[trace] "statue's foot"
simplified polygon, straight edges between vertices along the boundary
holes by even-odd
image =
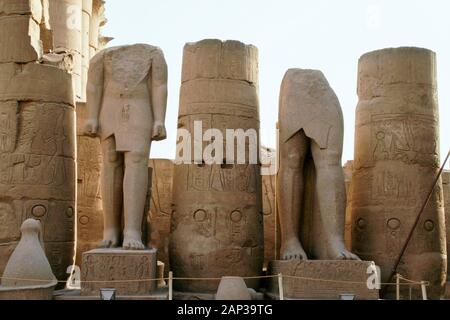
[[[332,260],[352,260],[361,261],[361,259],[356,255],[345,249],[345,246],[341,245],[343,246],[333,246],[329,252]]]
[[[105,230],[104,234],[104,238],[100,244],[100,248],[117,248],[119,245],[119,241],[120,237],[119,235],[119,231],[112,229],[110,230]]]
[[[123,243],[123,249],[128,250],[143,250],[145,249],[145,245],[143,243],[141,239],[141,234],[137,232],[126,232]]]
[[[298,240],[295,239],[286,243],[283,247],[281,251],[282,255],[281,256],[282,260],[308,260],[306,253],[303,248],[301,244]]]

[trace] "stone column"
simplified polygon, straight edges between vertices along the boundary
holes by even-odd
[[[352,185],[353,169],[353,161],[348,161],[344,166],[344,172],[346,189],[347,199],[346,211],[345,224],[345,245],[347,249],[352,247],[351,243],[352,237],[352,216],[351,218],[352,210],[352,191],[353,183]]]
[[[53,37],[53,48],[54,52],[59,54],[66,53],[70,54],[73,58],[73,73],[72,73],[75,96],[77,101],[83,101],[85,89],[83,91],[82,78],[82,38],[83,16],[83,0],[49,0],[50,23]]]
[[[89,251],[98,247],[102,240],[103,228],[103,223],[102,204],[100,188],[100,176],[102,160],[101,148],[99,139],[85,136],[83,127],[87,116],[86,111],[86,107],[84,103],[77,103],[77,167],[78,178],[77,189],[77,244],[76,265],[81,266],[83,253]]]
[[[105,45],[113,38],[105,38],[109,39],[104,44],[104,37],[101,36],[100,29],[105,25],[107,21],[105,17],[105,0],[93,0],[92,14],[91,18],[89,36],[89,41],[90,59],[98,52],[103,49],[104,49]]]
[[[434,52],[425,49],[413,48],[399,48],[376,51],[363,55],[359,62],[358,85],[359,102],[356,113],[356,132],[352,206],[353,226],[353,250],[364,260],[374,260],[382,272],[382,281],[386,282],[410,230],[431,188],[439,169],[439,132],[436,69],[436,56]],[[441,296],[446,276],[446,259],[444,217],[441,182],[439,182],[422,216],[398,270],[401,275],[410,279],[420,281],[428,281],[432,284],[428,289],[429,297],[437,299]],[[420,287],[415,286],[413,292],[414,298],[421,298]],[[406,286],[402,293],[409,297],[409,293]],[[394,292],[396,287],[390,287]]]
[[[175,277],[188,277],[195,278],[231,276],[256,276],[261,275],[264,257],[263,240],[263,218],[261,204],[261,185],[259,166],[248,163],[248,156],[244,164],[206,164],[204,159],[193,152],[188,160],[195,160],[196,164],[175,165],[173,192],[174,211],[173,215],[170,248],[171,266]],[[217,128],[225,138],[225,129],[253,129],[259,132],[258,70],[257,48],[235,41],[204,40],[196,43],[187,44],[184,49],[184,55],[178,128],[187,130],[197,142],[202,140],[201,136],[194,136],[195,122],[200,121],[204,132],[211,128]],[[174,281],[175,290],[187,292],[215,292],[220,281]],[[248,281],[249,287],[258,287],[258,281]],[[253,146],[258,154],[258,146]],[[204,141],[204,147],[209,144]]]
[[[100,0],[83,0],[82,4],[81,53],[82,60],[81,71],[81,81],[82,95],[78,97],[77,110],[77,138],[78,174],[78,207],[77,230],[77,247],[76,264],[81,266],[82,259],[82,254],[97,247],[102,239],[103,224],[102,205],[100,191],[100,175],[102,159],[99,139],[90,137],[84,135],[84,123],[86,119],[86,106],[84,102],[89,64],[90,60],[100,49],[98,44],[100,36],[100,28],[105,24],[104,13],[104,1]]]
[[[270,261],[276,260],[279,258],[280,240],[280,230],[278,220],[276,204],[276,174],[262,175],[262,205],[264,217],[264,266],[267,267]],[[262,159],[269,156],[274,155],[276,151],[272,149],[261,147],[261,155]],[[262,168],[267,168],[269,162],[263,161]]]
[[[93,16],[93,0],[83,0],[82,5],[81,44],[81,60],[82,58],[81,67],[81,82],[82,86],[81,101],[86,101],[86,89],[88,73],[89,65],[91,57],[90,48],[90,38],[91,24],[93,21],[92,14]]]
[[[39,1],[15,1],[5,0],[0,2],[0,92],[0,274],[3,274],[5,265],[20,238],[20,226],[28,218],[39,219],[42,224],[45,250],[55,275],[60,280],[65,280],[67,268],[73,263],[74,236],[76,167],[75,160],[75,120],[74,103],[71,78],[65,71],[52,66],[36,63],[42,56],[39,25],[42,19],[42,8]]]
[[[450,245],[450,171],[445,170],[443,173],[442,180],[443,188],[444,204],[445,210],[446,232],[447,238],[446,236],[447,244],[447,275],[446,298],[449,299],[450,297],[450,261],[448,257]]]
[[[158,260],[164,263],[164,272],[167,277],[170,270],[169,257],[169,245],[170,227],[172,212],[172,186],[173,180],[174,164],[172,160],[164,159],[149,159],[149,167],[152,168],[152,183],[148,186],[152,189],[149,193],[151,197],[149,213],[147,216],[147,247],[157,249],[157,256]]]

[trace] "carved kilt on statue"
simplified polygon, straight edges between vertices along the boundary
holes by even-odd
[[[341,162],[344,129],[342,112],[339,101],[322,72],[315,70],[289,69],[286,74],[281,86],[279,118],[280,138],[280,171],[277,184],[282,241],[281,256],[282,260],[308,259],[333,260],[353,260],[358,258],[346,250],[344,243],[344,224],[346,200],[344,178]]]

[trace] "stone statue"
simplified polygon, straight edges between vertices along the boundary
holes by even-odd
[[[143,44],[106,48],[91,59],[87,89],[87,104],[88,118],[85,125],[87,135],[98,135],[101,141],[103,158],[103,167],[101,177],[104,218],[104,235],[101,247],[120,247],[122,214],[124,214],[123,249],[140,250],[145,248],[142,239],[142,228],[148,185],[148,164],[151,142],[166,139],[165,120],[167,97],[167,67],[163,53],[159,48]]]
[[[313,218],[320,220],[323,236],[318,239],[323,245],[325,254],[313,257],[322,260],[358,260],[358,257],[346,250],[344,243],[344,224],[346,204],[346,193],[341,159],[343,144],[343,117],[338,99],[323,74],[319,71],[311,70],[291,69],[286,73],[281,88],[279,117],[280,139],[280,170],[277,183],[280,220],[282,238],[281,259],[286,260],[307,260],[308,256],[300,239],[300,233],[311,232],[302,222],[302,215],[305,211],[305,193],[308,181],[306,165],[308,158],[312,158],[315,175],[315,194],[317,207],[314,213],[319,216]]]

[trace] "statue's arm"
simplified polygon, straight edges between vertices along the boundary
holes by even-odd
[[[158,49],[158,52],[154,56],[152,62],[152,68],[149,86],[152,93],[152,105],[154,120],[154,128],[152,138],[154,140],[164,140],[166,137],[165,123],[168,91],[167,83],[168,79],[168,68],[162,51]]]
[[[92,135],[96,135],[98,130],[98,121],[103,98],[104,78],[104,52],[102,51],[93,57],[91,60],[88,73],[87,90],[87,101],[86,106],[87,110],[86,133]]]

